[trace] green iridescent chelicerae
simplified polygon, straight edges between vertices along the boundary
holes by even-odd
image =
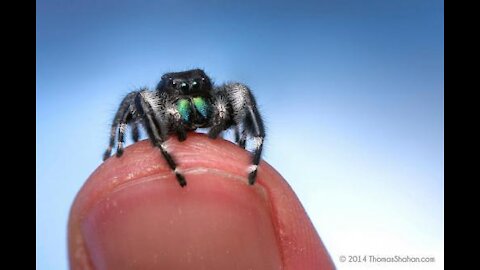
[[[179,99],[177,102],[177,109],[184,123],[190,123],[192,115],[199,115],[204,118],[208,118],[209,109],[209,105],[204,97],[194,97],[189,99],[185,98]]]

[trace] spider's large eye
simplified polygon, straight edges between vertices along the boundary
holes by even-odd
[[[187,83],[183,82],[182,82],[180,86],[181,88],[181,90],[186,91],[190,88],[189,87]]]
[[[192,84],[192,89],[194,90],[198,89],[200,85],[197,81],[193,81]]]

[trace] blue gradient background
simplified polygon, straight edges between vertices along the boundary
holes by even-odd
[[[36,247],[38,269],[67,269],[66,228],[69,209],[76,193],[89,175],[101,162],[101,155],[106,145],[110,121],[123,95],[141,86],[153,87],[163,72],[202,67],[218,82],[233,80],[245,82],[254,90],[268,129],[264,159],[274,166],[289,182],[301,200],[339,269],[443,269],[444,245],[444,123],[444,33],[443,1],[229,1],[212,0],[194,1],[61,1],[46,0],[37,2],[37,104]],[[436,263],[405,264],[339,263],[339,255],[389,255],[434,256]]]

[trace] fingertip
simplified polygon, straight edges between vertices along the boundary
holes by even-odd
[[[80,191],[72,207],[69,222],[69,255],[72,269],[122,269],[122,265],[130,269],[144,269],[157,267],[196,269],[202,265],[210,269],[221,269],[233,265],[263,269],[319,269],[334,269],[333,265],[326,250],[297,197],[280,174],[265,162],[260,162],[256,178],[249,173],[250,154],[233,143],[220,139],[212,140],[202,134],[189,134],[188,139],[182,143],[172,137],[166,145],[178,162],[182,180],[168,166],[158,150],[147,141],[140,142],[126,148],[122,158],[112,157],[102,164],[90,177]],[[258,179],[255,183],[250,179]]]

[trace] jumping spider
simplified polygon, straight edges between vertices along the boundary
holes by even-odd
[[[121,103],[112,123],[109,145],[104,154],[103,160],[109,158],[116,139],[117,145],[116,156],[120,157],[123,152],[126,127],[130,124],[133,141],[137,142],[139,138],[139,126],[142,125],[146,131],[152,144],[159,148],[168,165],[174,172],[179,183],[182,187],[187,184],[185,178],[177,168],[175,160],[168,151],[164,143],[169,135],[175,133],[180,141],[185,141],[188,132],[200,128],[209,128],[208,134],[209,138],[217,138],[221,132],[233,127],[235,132],[235,140],[241,148],[245,148],[247,136],[252,136],[255,148],[248,178],[249,184],[254,185],[261,156],[263,143],[265,135],[264,125],[253,95],[246,85],[239,83],[230,83],[215,87],[209,78],[201,68],[187,71],[168,73],[164,74],[153,92],[145,88],[127,94]]]

